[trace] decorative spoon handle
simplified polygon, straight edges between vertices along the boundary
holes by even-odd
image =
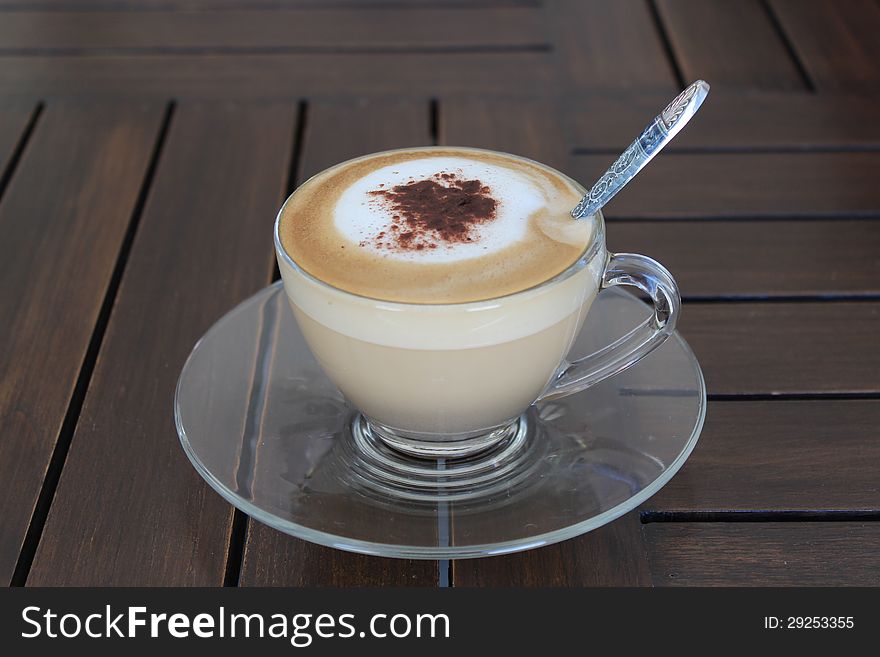
[[[698,80],[690,85],[673,100],[642,132],[599,179],[571,212],[572,217],[579,219],[592,215],[613,197],[673,138],[697,111],[708,94],[710,87],[704,80]]]

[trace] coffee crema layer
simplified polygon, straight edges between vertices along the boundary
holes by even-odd
[[[382,300],[417,303],[457,303],[484,300],[529,289],[560,274],[582,255],[594,237],[596,221],[571,219],[570,212],[584,192],[575,182],[544,165],[511,155],[466,148],[434,147],[391,151],[354,159],[331,168],[305,182],[283,207],[278,227],[281,245],[298,266],[317,279],[348,292]]]

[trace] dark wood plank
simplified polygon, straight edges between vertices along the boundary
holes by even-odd
[[[175,112],[150,194],[140,222],[69,453],[28,581],[29,585],[217,585],[223,583],[233,510],[199,478],[180,448],[171,413],[174,388],[182,364],[196,340],[229,307],[269,282],[272,262],[270,231],[286,183],[296,108],[289,104],[240,105],[235,103],[181,104]],[[114,174],[125,157],[107,164]]]
[[[757,511],[863,510],[880,511],[880,490],[877,483],[877,473],[880,466],[880,400],[812,400],[805,401],[710,402],[700,442],[684,467],[660,492],[643,505],[642,510],[671,512],[684,511]]]
[[[314,8],[324,8],[332,10],[347,10],[368,7],[393,7],[401,9],[429,7],[473,8],[492,7],[500,8],[525,6],[530,7],[539,4],[539,0],[0,0],[0,9],[13,10],[68,11],[72,9],[94,11],[188,11],[258,9],[264,11],[275,11],[293,7],[305,9]]]
[[[638,512],[633,512],[583,536],[549,546],[515,554],[453,562],[453,586],[468,587],[512,586],[516,587],[629,586],[650,586],[651,580]]]
[[[89,343],[146,171],[162,119],[163,105],[119,104],[91,105],[58,103],[47,106],[0,203],[0,257],[0,316],[4,317],[0,353],[0,514],[4,518],[0,535],[0,580],[10,581]]]
[[[437,585],[439,574],[438,562],[429,560],[412,560],[384,558],[347,552],[302,541],[251,521],[247,550],[243,564],[239,586],[297,587],[407,587],[412,586],[425,587]]]
[[[427,98],[415,100],[401,100],[360,98],[346,101],[317,100],[309,104],[307,128],[305,132],[299,182],[329,167],[351,158],[387,149],[430,145],[432,141],[430,112]]]
[[[644,551],[638,520],[624,518],[609,526],[581,537],[538,550],[516,555],[483,559],[453,561],[452,566],[453,585],[465,586],[534,585],[631,585],[647,583],[647,571],[642,562]],[[466,100],[450,99],[441,101],[439,108],[439,135],[442,143],[483,147],[511,152],[547,163],[564,171],[570,169],[566,135],[559,117],[558,106],[549,102],[500,100]],[[455,520],[453,516],[451,532],[455,533]]]
[[[819,91],[860,89],[876,91],[880,88],[880,41],[877,36],[880,31],[880,6],[874,0],[849,0],[845,2],[830,2],[822,0],[770,0],[770,6],[777,16],[786,35],[791,41],[793,48],[802,61],[814,85]]]
[[[650,545],[649,556],[654,586],[880,586],[880,553],[876,548],[880,539],[880,523],[836,522],[767,522],[763,523],[650,523],[644,528]]]
[[[345,10],[330,11],[320,8],[207,12],[156,11],[148,12],[93,11],[47,12],[9,12],[0,23],[0,53],[87,54],[166,52],[227,52],[231,54],[249,52],[273,52],[393,50],[414,50],[478,48],[505,48],[516,49],[545,47],[546,36],[541,23],[541,10],[536,7],[514,7],[505,9],[424,7],[407,11],[379,6],[371,8],[356,6]]]
[[[880,187],[874,183],[880,176],[880,153],[759,153],[704,154],[662,153],[630,185],[607,205],[604,211],[607,217],[664,219],[709,217],[722,218],[880,216]],[[612,163],[614,155],[576,156],[573,168],[576,179],[592,182]]]
[[[880,270],[880,226],[871,221],[840,219],[832,221],[772,222],[751,221],[733,222],[666,222],[659,224],[650,222],[612,223],[608,228],[608,244],[614,250],[647,253],[662,261],[675,273],[685,295],[690,297],[795,296],[838,294],[877,294]],[[565,170],[568,159],[563,136],[560,131],[547,129],[555,104],[536,102],[514,102],[506,112],[493,111],[499,101],[455,99],[442,104],[441,140],[452,141],[446,135],[464,134],[467,129],[473,136],[466,144],[490,148],[509,148],[515,152],[527,152],[538,159]],[[743,267],[743,256],[746,252],[753,266]],[[825,267],[815,267],[818,260],[825,262]],[[767,262],[767,268],[753,265]]]
[[[742,151],[793,150],[880,150],[880,123],[874,119],[880,114],[880,96],[820,95],[792,93],[765,93],[741,94],[713,88],[698,117],[667,146],[665,152],[695,150]],[[575,99],[565,104],[574,147],[579,150],[610,150],[611,154],[621,152],[669,99],[666,95],[632,93],[618,96],[607,95]]]
[[[412,53],[403,58],[399,53],[364,54],[325,54],[157,55],[138,57],[120,55],[76,57],[28,56],[0,57],[0,93],[11,96],[89,95],[96,96],[203,98],[224,99],[234,90],[236,98],[263,98],[290,99],[297,95],[344,94],[350,95],[389,94],[420,96],[432,94],[501,93],[532,95],[537,91],[550,94],[557,86],[556,60],[551,52],[496,52],[452,53]]]
[[[507,102],[498,100],[474,98],[454,98],[440,102],[439,142],[450,145],[478,147],[509,152],[537,160],[563,171],[571,167],[567,135],[558,125],[560,103],[549,100],[523,100]]]
[[[289,536],[251,520],[247,537],[239,583],[243,586],[381,586],[437,585],[439,571],[437,562],[385,559],[346,552],[309,543]],[[340,161],[379,150],[409,146],[427,145],[431,143],[428,102],[380,101],[363,99],[356,102],[317,101],[309,104],[302,154],[300,181]]]
[[[655,26],[647,3],[640,0],[617,0],[613,3],[600,0],[553,0],[547,3],[548,21],[558,54],[556,60],[566,91],[602,91],[628,89],[673,91],[677,86],[674,70],[664,50],[659,33]],[[529,84],[529,79],[523,79],[519,84]]]
[[[833,219],[808,221],[725,221],[611,222],[607,228],[607,243],[612,251],[644,253],[662,262],[675,276],[685,298],[753,297],[856,296],[880,295],[880,221]]]
[[[668,33],[670,41],[686,81],[703,78],[720,88],[739,89],[775,89],[800,90],[805,88],[804,81],[760,0],[740,0],[736,2],[721,0],[656,0],[659,14]]]
[[[5,179],[13,173],[10,167],[17,147],[24,137],[26,129],[36,110],[36,103],[21,101],[4,103],[0,110],[0,186],[4,184]],[[0,187],[0,195],[4,192]]]
[[[836,302],[832,303],[775,303],[685,304],[679,328],[693,349],[702,367],[710,394],[877,393],[880,389],[880,350],[876,349],[880,302]]]

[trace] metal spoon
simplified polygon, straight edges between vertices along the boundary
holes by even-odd
[[[599,179],[571,212],[572,218],[579,219],[592,215],[602,207],[642,170],[653,157],[672,140],[697,111],[708,94],[710,87],[704,80],[698,80],[689,86],[670,103],[642,132]]]

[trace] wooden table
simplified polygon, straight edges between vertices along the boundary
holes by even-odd
[[[192,0],[0,0],[0,518],[0,578],[14,585],[647,585],[880,585],[880,153],[880,4],[872,0],[690,0],[403,2]],[[677,275],[685,300],[681,329],[705,369],[710,401],[703,437],[683,470],[641,509],[581,538],[517,555],[451,563],[379,559],[322,548],[278,533],[232,509],[198,477],[179,446],[170,408],[177,374],[194,341],[227,309],[274,280],[271,224],[281,200],[304,178],[347,157],[387,148],[435,143],[485,146],[531,156],[589,182],[684,83],[699,76],[713,83],[713,93],[693,125],[607,210],[610,249],[650,253]]]

